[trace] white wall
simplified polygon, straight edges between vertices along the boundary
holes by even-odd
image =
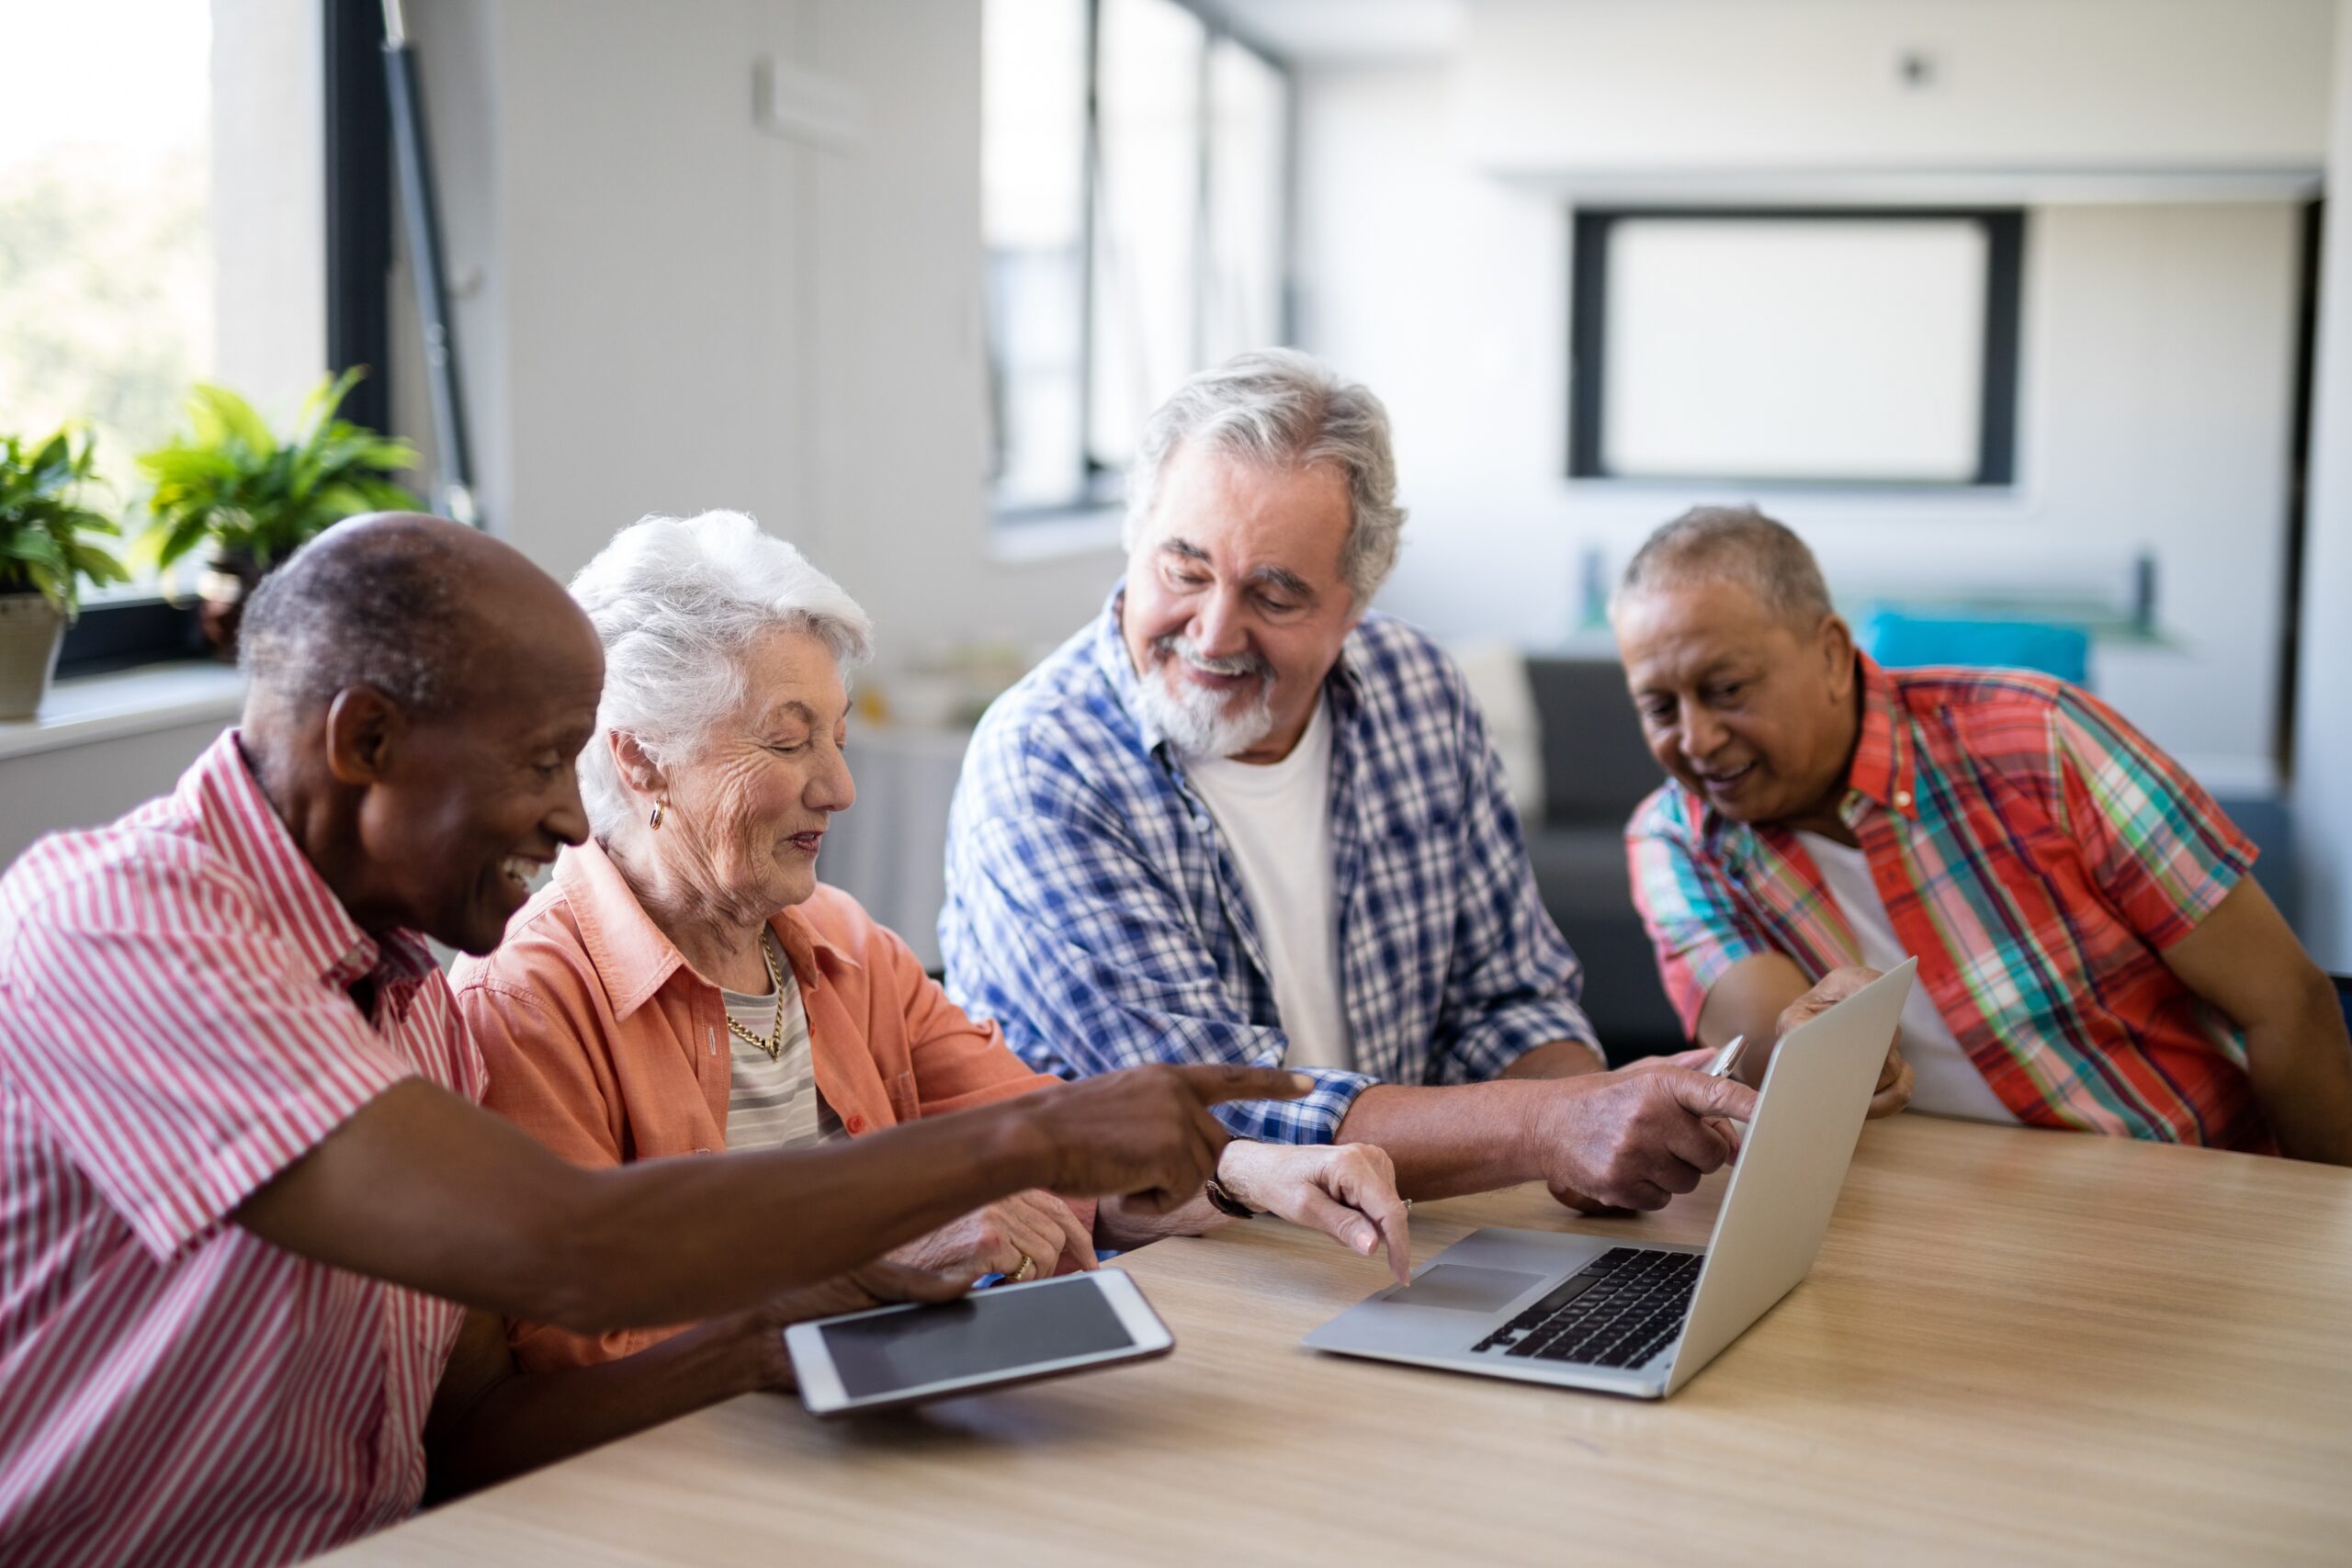
[[[1475,163],[1493,169],[1900,169],[1909,172],[1995,167],[2049,169],[2244,168],[2314,163],[2325,139],[2331,0],[1474,0],[1463,55],[1464,144]],[[1932,79],[1909,87],[1896,68],[1906,52],[1927,60]]]
[[[2301,654],[2298,683],[2295,807],[2301,882],[2301,933],[2313,955],[2333,973],[2352,974],[2352,200],[2330,202],[2324,251],[2312,429],[2312,466],[2301,612]],[[2352,169],[2352,2],[2340,15],[2334,67],[2336,90],[2329,151],[2333,167]]]
[[[218,722],[206,721],[0,759],[0,869],[4,869],[36,840],[48,832],[107,822],[153,797],[169,793],[182,773],[219,735],[222,727]]]
[[[214,360],[210,378],[244,393],[273,420],[287,418],[325,370],[325,223],[322,7],[281,0],[211,0],[211,228],[216,238]]]
[[[1403,491],[1413,512],[1403,564],[1384,602],[1444,633],[1490,632],[1536,644],[1561,639],[1579,619],[1584,556],[1598,548],[1613,570],[1652,525],[1697,501],[1753,499],[1808,536],[1836,581],[1881,587],[1950,585],[2052,569],[2119,583],[2140,548],[2157,553],[2163,622],[2180,646],[2163,651],[2099,650],[2095,673],[2103,691],[2216,782],[2232,786],[2266,775],[2272,742],[2292,376],[2298,208],[2284,201],[2041,207],[2031,211],[2027,240],[2019,484],[2007,495],[1860,494],[1755,487],[1721,494],[1680,487],[1566,480],[1568,201],[1496,176],[1475,163],[1464,130],[1478,85],[1459,67],[1434,65],[1309,73],[1301,84],[1300,270],[1303,341],[1387,398],[1396,421]],[[1706,96],[1671,93],[1684,149],[1704,121],[1716,149],[1742,146],[1750,127],[1713,115]],[[1668,81],[1673,58],[1646,49],[1631,55],[1577,62],[1573,73]],[[1737,6],[1832,34],[1857,7],[1792,3]],[[1602,13],[1631,25],[1615,5],[1570,5],[1560,15]],[[1657,6],[1684,17],[1724,7]]]
[[[874,613],[884,669],[977,637],[1031,646],[1057,637],[1090,615],[1118,567],[1113,553],[1019,566],[991,558],[984,506],[979,303],[978,6],[956,0],[709,0],[686,12],[615,0],[414,0],[409,8],[434,134],[481,502],[491,526],[560,576],[577,569],[616,528],[648,512],[740,506],[802,546]],[[752,118],[754,65],[771,53],[844,85],[862,99],[864,134],[845,151],[819,150],[757,129]],[[399,367],[403,423],[422,429],[422,389],[414,366]]]

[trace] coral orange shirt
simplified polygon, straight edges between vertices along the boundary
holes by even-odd
[[[510,923],[504,942],[488,957],[460,957],[451,975],[459,1010],[488,1066],[485,1103],[574,1163],[592,1167],[724,1150],[731,1059],[721,990],[700,978],[648,916],[605,852],[593,842],[562,852],[550,880]],[[972,1022],[928,976],[909,947],[842,892],[820,885],[808,901],[778,913],[771,925],[796,976],[808,1020],[814,1076],[820,1092],[851,1135],[1020,1095],[1057,1082],[1023,1066],[993,1023]],[[511,1337],[519,1362],[529,1371],[593,1364],[645,1348],[677,1329],[639,1329],[586,1337],[545,1325],[516,1322]],[[1093,1204],[1070,1204],[1091,1232]]]

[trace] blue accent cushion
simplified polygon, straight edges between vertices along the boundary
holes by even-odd
[[[2017,620],[1931,616],[1882,609],[1868,616],[1859,634],[1862,648],[1882,665],[1892,668],[1947,665],[2027,669],[2052,675],[2081,686],[2086,684],[2089,637],[2080,626]]]

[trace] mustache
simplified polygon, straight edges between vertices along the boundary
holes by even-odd
[[[1205,672],[1221,676],[1254,675],[1271,678],[1273,672],[1271,663],[1261,656],[1247,653],[1223,658],[1214,658],[1203,655],[1193,639],[1181,633],[1170,633],[1153,639],[1149,645],[1155,661],[1171,655],[1181,658],[1188,664]]]

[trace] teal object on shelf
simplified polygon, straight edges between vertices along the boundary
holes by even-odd
[[[1892,668],[1947,665],[2023,669],[2055,676],[2078,685],[2087,685],[2088,634],[2079,626],[2016,620],[1923,615],[1894,610],[1879,610],[1866,618],[1859,634],[1862,649],[1882,665]]]

